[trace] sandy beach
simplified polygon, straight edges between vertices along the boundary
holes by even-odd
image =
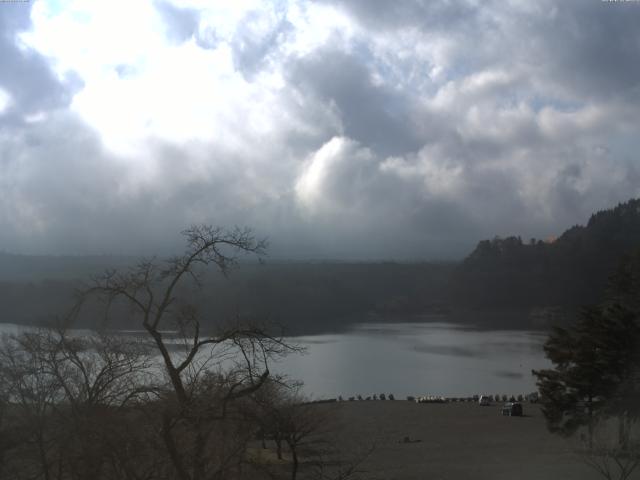
[[[408,480],[415,479],[452,480],[500,480],[504,479],[533,480],[587,480],[601,478],[581,461],[575,450],[576,444],[548,432],[539,405],[524,403],[524,417],[507,417],[500,414],[501,403],[483,407],[475,403],[417,404],[412,401],[382,401],[342,402],[321,407],[335,409],[345,430],[343,441],[364,446],[375,443],[375,450],[363,464],[369,478]],[[404,442],[406,436],[411,442]]]

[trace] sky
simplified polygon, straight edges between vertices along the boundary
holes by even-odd
[[[162,254],[182,248],[181,231],[194,223],[249,227],[270,241],[269,254],[277,259],[430,260],[463,258],[480,239],[511,235],[546,238],[588,220],[591,213],[640,195],[640,2],[588,0],[406,0],[395,2],[384,0],[31,0],[0,3],[0,251],[28,254]]]

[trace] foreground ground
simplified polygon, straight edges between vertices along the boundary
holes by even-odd
[[[364,447],[375,442],[375,449],[362,466],[367,472],[366,478],[392,480],[430,479],[435,480],[500,480],[505,479],[530,480],[587,480],[601,478],[582,462],[574,451],[577,445],[547,432],[539,406],[525,403],[525,417],[504,417],[500,415],[500,405],[482,407],[474,403],[420,404],[404,401],[363,401],[323,405],[319,408],[335,408],[345,432],[342,441]],[[410,443],[403,442],[406,436],[410,439]]]

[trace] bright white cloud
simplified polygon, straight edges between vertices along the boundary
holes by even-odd
[[[338,214],[343,215],[356,207],[358,202],[354,202],[354,196],[351,192],[359,192],[363,187],[363,182],[367,182],[375,173],[377,162],[370,150],[360,147],[355,141],[342,137],[334,137],[312,154],[305,164],[302,171],[295,184],[295,192],[300,203],[304,208],[306,213]]]
[[[461,196],[464,180],[464,171],[463,164],[460,160],[447,158],[447,152],[437,147],[426,147],[414,155],[410,155],[406,158],[400,157],[392,157],[385,160],[381,165],[381,171],[392,173],[408,181],[422,180],[425,190],[425,195],[438,197],[443,196],[454,198]]]
[[[636,162],[640,64],[629,47],[637,39],[638,8],[618,13],[612,7],[571,0],[531,2],[390,2],[379,0],[241,0],[230,2],[156,0],[89,2],[82,0],[41,0],[32,4],[31,27],[6,44],[12,53],[7,69],[0,63],[0,114],[17,111],[16,120],[0,125],[0,175],[4,209],[0,213],[0,229],[14,234],[15,246],[27,233],[44,244],[48,234],[62,239],[66,228],[82,241],[82,229],[73,223],[80,219],[90,237],[101,230],[95,212],[107,212],[110,240],[114,225],[143,225],[159,237],[192,221],[251,224],[278,240],[278,231],[288,232],[290,245],[298,238],[339,241],[343,236],[354,252],[368,240],[375,255],[390,257],[386,231],[402,230],[413,247],[407,256],[432,256],[447,248],[459,255],[481,237],[512,233],[542,237],[585,219],[586,214],[639,193]],[[56,182],[45,184],[52,173],[46,160],[57,165],[70,186],[92,185],[90,207],[79,210],[77,197]],[[39,73],[45,80],[11,79],[12,71]],[[56,92],[38,94],[42,86]]]
[[[9,93],[5,90],[1,88],[0,89],[0,115],[4,114],[7,111],[11,104],[11,97]]]
[[[262,72],[249,83],[238,70],[234,57],[233,42],[254,41],[258,48],[272,32],[278,15],[273,4],[261,2],[180,3],[180,7],[190,6],[200,9],[199,29],[213,29],[219,41],[216,50],[204,49],[193,39],[175,46],[165,35],[165,29],[152,1],[128,2],[89,2],[71,0],[55,8],[43,1],[34,6],[33,18],[34,29],[20,37],[25,44],[52,58],[59,77],[70,71],[77,72],[85,86],[74,98],[72,108],[100,133],[107,146],[115,152],[130,155],[141,154],[146,140],[156,138],[177,143],[203,139],[241,149],[247,136],[262,136],[274,130],[274,114],[283,108],[278,97],[284,86],[279,67]],[[287,20],[296,23],[295,34],[281,50],[288,55],[304,53],[327,41],[331,32],[350,25],[345,16],[336,26],[334,9],[320,6],[294,5]],[[238,32],[243,32],[243,39],[237,40]]]

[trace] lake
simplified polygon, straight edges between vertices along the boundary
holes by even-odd
[[[532,369],[547,368],[550,364],[544,356],[543,347],[547,335],[536,331],[480,330],[449,323],[423,323],[359,324],[346,333],[297,337],[290,339],[307,348],[307,354],[289,356],[275,365],[274,370],[305,382],[304,391],[313,398],[343,397],[393,393],[396,398],[404,398],[408,395],[470,396],[476,394],[525,394],[536,390]]]
[[[345,333],[292,337],[290,341],[306,348],[306,353],[289,356],[272,365],[272,371],[288,375],[292,379],[304,381],[304,393],[315,399],[380,394],[393,393],[397,399],[426,394],[458,397],[479,394],[524,394],[537,390],[530,370],[549,367],[542,348],[547,334],[534,331],[482,330],[456,324],[432,321],[421,323],[358,323]],[[15,333],[29,327],[1,323],[0,332]],[[89,331],[77,330],[85,335]]]

